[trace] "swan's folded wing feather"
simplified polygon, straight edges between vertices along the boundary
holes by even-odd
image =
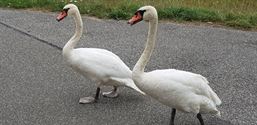
[[[208,84],[209,83],[206,78],[201,75],[189,72],[173,69],[167,69],[165,70],[156,70],[145,74],[145,80],[147,80],[148,79],[152,81],[147,81],[147,83],[149,83],[153,86],[160,88],[172,88],[173,90],[180,89],[186,91],[190,91],[196,94],[208,97],[209,98],[214,101],[218,106],[221,102],[219,98],[216,93],[212,90]]]
[[[73,52],[70,60],[72,65],[78,66],[78,69],[83,70],[83,72],[90,73],[94,73],[94,75],[98,75],[102,77],[110,77],[108,76],[123,78],[131,77],[131,71],[126,65],[118,56],[111,52],[103,49],[91,48],[78,48],[80,49],[75,49]]]

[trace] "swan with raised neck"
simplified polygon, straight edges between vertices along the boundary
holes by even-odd
[[[75,47],[80,39],[82,35],[83,29],[83,24],[81,16],[79,10],[77,6],[73,4],[70,4],[66,5],[63,9],[62,13],[57,17],[57,20],[60,21],[66,17],[67,15],[68,17],[68,15],[73,17],[75,22],[75,32],[74,34],[70,39],[65,45],[63,48],[63,56],[67,58],[71,52]]]
[[[144,72],[144,69],[150,58],[154,48],[155,44],[157,31],[158,21],[158,16],[157,12],[155,8],[151,6],[144,6],[137,10],[135,14],[128,22],[129,24],[133,25],[143,20],[149,23],[149,29],[148,33],[147,40],[144,51],[135,65],[132,72],[132,78],[139,89],[146,93],[148,95],[165,105],[171,107],[172,109],[170,124],[174,125],[174,122],[176,110],[179,110],[185,112],[189,112],[197,114],[197,117],[202,125],[204,124],[201,114],[204,113],[216,114],[216,115],[220,116],[220,111],[215,107],[221,104],[221,101],[217,95],[210,87],[206,78],[198,74],[195,74],[190,72],[173,69],[156,70],[149,72]]]
[[[79,102],[84,104],[89,103],[95,102],[98,98],[100,91],[100,86],[104,85],[105,86],[113,86],[114,89],[110,92],[104,92],[102,96],[113,98],[118,96],[117,89],[118,86],[125,86],[133,89],[144,94],[142,91],[137,88],[132,79],[132,72],[122,60],[116,55],[108,50],[96,48],[74,48],[82,35],[83,27],[81,16],[79,10],[77,6],[73,4],[69,4],[64,7],[62,11],[57,17],[57,21],[62,21],[66,16],[71,16],[74,18],[76,26],[75,33],[71,38],[65,45],[63,49],[63,55],[67,63],[76,71],[86,77],[96,82],[97,86],[96,93],[94,97],[87,97],[81,98]]]

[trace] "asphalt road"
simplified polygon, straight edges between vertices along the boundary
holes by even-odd
[[[121,125],[125,124],[130,125],[167,125],[169,121],[171,109],[148,97],[146,97],[128,88],[122,88],[119,90],[120,96],[115,99],[110,99],[101,97],[97,104],[83,105],[78,104],[79,98],[89,95],[93,95],[95,91],[95,83],[84,78],[66,66],[61,54],[61,51],[45,42],[61,47],[66,43],[73,34],[74,30],[74,26],[72,18],[68,18],[63,21],[58,23],[55,19],[57,13],[47,13],[16,10],[8,10],[0,9],[0,105],[0,125]],[[210,85],[222,100],[223,104],[219,108],[223,117],[219,118],[209,115],[202,115],[207,125],[257,125],[257,33],[200,26],[179,25],[170,23],[159,23],[157,43],[155,50],[146,70],[150,71],[155,69],[172,68],[189,71],[201,74],[209,79]],[[131,69],[139,57],[142,51],[146,39],[147,27],[147,23],[140,23],[132,27],[126,24],[126,21],[102,20],[94,19],[84,16],[83,19],[85,32],[77,47],[96,47],[108,49],[118,55]],[[175,124],[180,125],[198,125],[199,123],[196,117],[192,114],[186,114],[178,111],[176,118]]]

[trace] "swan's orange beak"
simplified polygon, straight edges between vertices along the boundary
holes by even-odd
[[[136,13],[128,22],[128,24],[133,25],[143,20],[143,18],[141,14],[139,13],[141,12],[136,12]]]
[[[68,11],[63,10],[57,17],[57,19],[56,19],[58,22],[62,20],[68,15],[67,12]]]

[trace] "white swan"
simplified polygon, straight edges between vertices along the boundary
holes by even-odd
[[[170,124],[173,125],[176,111],[176,109],[185,112],[189,112],[197,114],[197,117],[202,125],[204,124],[201,113],[206,113],[215,114],[220,116],[220,112],[217,110],[216,106],[221,104],[221,101],[217,95],[210,87],[206,78],[200,75],[189,72],[179,70],[171,69],[157,70],[149,72],[144,72],[144,68],[149,60],[155,45],[158,21],[158,16],[157,12],[155,8],[151,6],[144,6],[139,9],[135,14],[128,22],[128,23],[132,25],[143,20],[149,22],[149,28],[146,46],[140,58],[133,69],[132,74],[132,78],[139,89],[146,93],[148,95],[165,105],[166,105],[172,108],[172,112]]]
[[[118,56],[111,52],[107,50],[95,48],[81,48],[73,49],[79,40],[82,34],[83,25],[80,13],[76,5],[72,4],[69,4],[64,7],[62,12],[57,16],[57,20],[60,21],[68,15],[74,17],[76,25],[76,31],[72,38],[67,42],[63,49],[63,54],[64,58],[71,67],[76,71],[86,77],[96,82],[97,82],[97,88],[95,97],[85,97],[80,99],[79,103],[88,103],[95,102],[98,98],[100,90],[100,85],[112,86],[114,87],[113,91],[102,94],[106,97],[118,97],[117,90],[117,86],[126,86],[134,89],[142,93],[135,85],[132,79],[132,72],[126,65]]]

